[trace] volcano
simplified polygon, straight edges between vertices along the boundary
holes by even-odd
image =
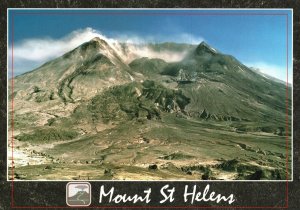
[[[285,140],[286,136],[290,139],[291,130],[286,130],[286,124],[291,128],[291,107],[285,105],[291,103],[291,87],[257,72],[243,64],[234,57],[223,53],[204,42],[197,45],[168,43],[143,45],[158,55],[166,48],[170,54],[174,51],[187,51],[181,61],[169,62],[158,56],[154,58],[143,57],[132,51],[132,47],[124,43],[117,46],[97,37],[67,53],[42,65],[38,68],[13,78],[15,86],[8,100],[14,100],[14,129],[16,145],[27,158],[28,164],[15,167],[15,179],[64,179],[171,180],[190,180],[213,179],[224,180],[247,179],[286,179],[285,167]],[[71,170],[65,171],[65,166]]]

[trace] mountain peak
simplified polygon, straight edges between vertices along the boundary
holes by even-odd
[[[99,41],[103,40],[99,37],[95,37],[90,40],[92,41]]]
[[[105,40],[100,38],[101,37],[95,37],[89,41],[92,42],[96,42],[103,45],[104,43],[104,45],[108,45],[108,44]]]
[[[205,41],[202,41],[199,45],[199,46],[203,46],[210,47]]]
[[[104,40],[99,37],[95,37],[89,41],[86,42],[79,46],[79,49],[85,52],[94,52],[94,53],[100,49],[107,49],[109,46],[109,44]]]
[[[197,47],[195,51],[197,55],[208,54],[206,53],[211,54],[216,54],[217,52],[217,50],[216,50],[212,47],[207,44],[206,42],[202,41]]]

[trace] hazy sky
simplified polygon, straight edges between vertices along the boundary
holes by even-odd
[[[96,35],[100,34],[106,37],[124,41],[139,42],[163,42],[170,41],[174,42],[198,44],[204,40],[210,45],[224,53],[231,54],[248,66],[258,67],[264,72],[280,79],[286,81],[287,51],[287,27],[288,25],[289,69],[289,82],[291,82],[292,74],[292,30],[291,23],[292,13],[288,10],[241,10],[237,11],[223,10],[174,10],[170,11],[158,10],[91,10],[9,10],[9,45],[11,49],[12,31],[14,42],[14,76],[25,72],[37,67],[46,61],[59,56]],[[11,57],[11,51],[8,56]]]

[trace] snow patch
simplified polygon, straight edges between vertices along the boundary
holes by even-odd
[[[129,76],[131,80],[131,81],[135,81],[135,80],[129,73]]]
[[[212,47],[209,48],[216,53],[217,53],[217,50]]]

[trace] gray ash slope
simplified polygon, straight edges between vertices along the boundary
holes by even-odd
[[[191,101],[185,108],[185,112],[188,116],[219,120],[239,120],[250,121],[273,122],[281,124],[285,124],[286,98],[286,86],[277,82],[264,77],[262,75],[255,73],[232,56],[223,54],[203,42],[196,49],[191,51],[182,61],[168,64],[161,60],[144,58],[133,61],[130,65],[134,70],[142,73],[148,76],[147,79],[153,77],[157,79],[162,76],[166,79],[161,82],[167,87],[175,87],[175,89],[181,90],[186,97]],[[291,104],[291,98],[289,94],[288,103]],[[175,85],[168,85],[168,83],[172,84],[174,82],[178,83]],[[288,109],[289,115],[291,114],[290,108]],[[288,90],[291,94],[290,86]]]

